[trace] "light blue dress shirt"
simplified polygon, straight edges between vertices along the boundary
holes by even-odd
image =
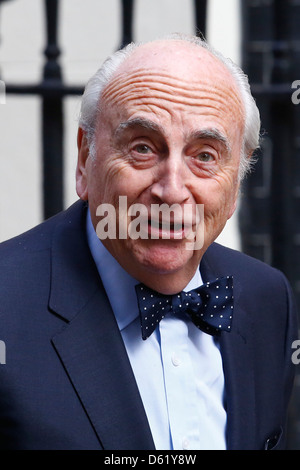
[[[88,213],[87,222],[87,233],[89,246],[118,324],[136,380],[155,444],[156,450],[224,450],[226,446],[225,434],[226,428],[226,412],[224,408],[224,380],[221,355],[218,346],[212,337],[198,330],[188,318],[180,318],[176,316],[166,316],[159,324],[155,331],[146,341],[142,340],[135,287],[139,282],[130,276],[107,250],[97,236]],[[197,271],[185,290],[188,291],[202,284],[200,270]]]

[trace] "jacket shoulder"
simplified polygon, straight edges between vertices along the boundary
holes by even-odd
[[[0,267],[3,263],[7,263],[8,259],[20,258],[26,257],[28,253],[32,253],[49,249],[55,229],[61,223],[67,221],[71,224],[76,217],[81,216],[84,205],[83,201],[78,201],[69,208],[57,214],[27,231],[6,241],[0,242]]]
[[[283,275],[279,270],[260,260],[234,249],[226,247],[217,243],[213,243],[208,249],[205,255],[205,262],[212,266],[216,266],[219,269],[230,271],[242,278],[256,273],[262,276],[280,277]]]
[[[26,232],[6,241],[0,243],[0,293],[3,299],[7,299],[8,303],[20,291],[36,291],[40,285],[44,284],[50,275],[51,252],[53,241],[57,227],[62,224],[77,224],[76,219],[83,220],[82,211],[83,203],[79,201],[68,209],[50,218]]]

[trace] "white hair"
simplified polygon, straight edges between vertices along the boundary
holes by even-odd
[[[243,144],[240,162],[240,170],[239,174],[241,179],[250,171],[253,161],[252,154],[259,147],[260,141],[260,128],[261,124],[259,111],[252,95],[247,75],[243,72],[241,68],[230,59],[225,57],[218,51],[213,48],[203,39],[196,36],[188,36],[176,33],[162,38],[164,40],[182,40],[204,48],[225,65],[233,77],[239,90],[244,107],[244,135]],[[131,43],[122,49],[117,51],[107,58],[92,78],[88,81],[82,98],[79,122],[79,126],[86,132],[88,141],[90,155],[93,159],[96,151],[95,144],[95,130],[97,117],[100,107],[100,100],[102,92],[107,84],[108,85],[120,66],[131,54],[135,50],[145,43]]]

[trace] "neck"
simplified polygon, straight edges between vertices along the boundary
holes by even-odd
[[[143,269],[136,272],[133,269],[129,274],[140,282],[144,284],[150,288],[160,293],[167,295],[171,295],[175,294],[184,290],[193,278],[199,268],[199,263],[195,266],[191,267],[181,270],[177,272],[169,273],[162,273],[152,272],[146,269]]]

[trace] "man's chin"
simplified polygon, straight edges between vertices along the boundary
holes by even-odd
[[[132,253],[134,259],[135,257],[137,264],[142,267],[140,268],[159,275],[173,274],[185,268],[185,267],[191,260],[193,252],[187,250],[183,241],[174,240],[166,242],[165,240],[156,240],[156,243],[147,243],[144,249],[140,246],[138,250],[134,249]]]

